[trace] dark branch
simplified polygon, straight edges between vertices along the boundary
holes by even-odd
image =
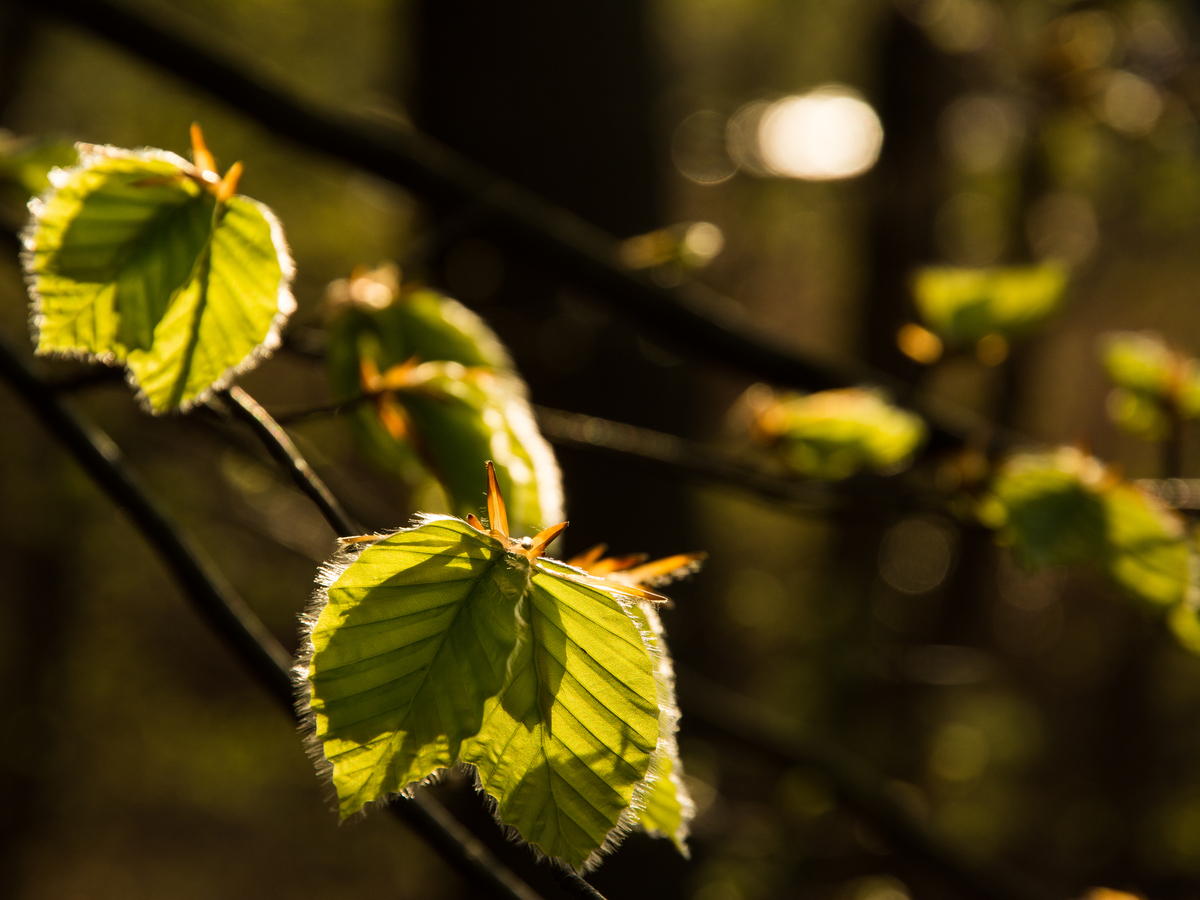
[[[915,394],[912,387],[888,375],[858,365],[802,354],[754,321],[738,303],[696,283],[673,289],[658,285],[643,272],[630,270],[620,262],[617,239],[520,187],[499,178],[446,147],[414,131],[389,130],[295,99],[228,55],[207,51],[191,40],[164,29],[105,0],[7,0],[24,3],[40,14],[57,14],[84,27],[219,98],[267,128],[306,147],[354,164],[436,203],[466,209],[500,239],[537,258],[564,277],[597,291],[606,301],[653,333],[657,340],[684,353],[728,365],[775,383],[811,391],[869,383],[880,385],[927,419],[933,430],[932,449],[958,445],[969,436],[985,435],[996,446],[1015,442],[1013,436],[998,433],[985,419],[945,401]]]
[[[53,388],[38,377],[0,335],[0,376],[9,383],[40,421],[115,503],[128,512],[145,539],[158,551],[192,605],[248,669],[289,714],[295,716],[290,656],[216,570],[148,494],[116,445],[105,434],[72,410]],[[388,808],[430,843],[454,869],[494,895],[509,900],[538,900],[538,894],[511,872],[433,798],[426,795],[419,800],[395,799]],[[576,890],[575,897],[595,900],[594,894]]]
[[[803,732],[797,724],[692,671],[678,667],[678,685],[681,710],[689,729],[697,727],[736,741],[739,747],[751,747],[783,763],[813,766],[829,776],[839,797],[880,831],[899,850],[929,865],[933,870],[949,877],[962,895],[985,900],[1053,900],[1053,895],[1005,867],[973,861],[932,833],[895,794],[885,776],[840,747]]]
[[[217,395],[226,402],[233,415],[250,426],[275,461],[288,472],[297,486],[312,500],[330,525],[339,536],[351,536],[362,533],[362,529],[354,523],[320,478],[297,449],[282,427],[243,389],[235,385]]]
[[[731,485],[771,500],[783,500],[810,512],[833,513],[850,512],[860,519],[865,511],[896,513],[918,508],[942,507],[945,501],[941,496],[923,498],[913,491],[898,492],[893,486],[896,476],[858,476],[836,482],[781,477],[764,472],[739,460],[732,455],[699,442],[607,419],[537,406],[535,410],[540,428],[549,441],[559,446],[608,454],[676,475],[694,476],[705,480]]]
[[[144,537],[160,554],[193,606],[277,700],[291,710],[293,699],[289,655],[195,545],[183,534],[148,494],[116,445],[103,433],[74,412],[58,394],[27,367],[5,339],[0,336],[0,375],[14,388],[45,427],[49,429],[111,499],[128,512]]]

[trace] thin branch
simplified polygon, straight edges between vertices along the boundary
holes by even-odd
[[[363,533],[362,529],[354,523],[324,483],[300,453],[281,426],[243,389],[235,385],[217,395],[227,403],[234,416],[250,426],[275,461],[288,472],[297,486],[312,500],[330,525],[339,536],[351,536]]]
[[[687,668],[677,666],[677,683],[683,720],[692,728],[697,726],[755,749],[784,763],[812,766],[827,774],[840,798],[878,828],[895,847],[950,878],[962,894],[983,900],[1056,900],[1050,892],[1029,882],[1025,876],[997,864],[975,862],[932,833],[895,793],[885,775],[840,747],[804,732],[797,723],[777,714]]]
[[[621,422],[539,406],[534,406],[540,429],[550,442],[563,447],[604,453],[655,469],[730,485],[772,500],[781,500],[797,505],[806,511],[831,513],[848,512],[861,515],[865,509],[896,512],[945,504],[942,498],[923,498],[915,494],[904,496],[883,487],[895,476],[859,476],[835,482],[787,478],[770,474],[742,462],[732,455],[699,442]]]
[[[918,411],[932,426],[931,450],[958,445],[969,437],[985,434],[996,448],[1020,442],[1016,435],[1000,432],[984,418],[937,397],[916,394],[913,387],[889,375],[856,364],[803,354],[753,319],[739,303],[697,283],[670,289],[657,284],[645,273],[628,269],[620,260],[617,239],[529,191],[496,176],[447,147],[415,131],[390,130],[296,99],[229,54],[207,50],[192,40],[104,0],[6,0],[23,3],[37,13],[61,16],[90,30],[218,98],[279,135],[359,167],[437,203],[468,210],[486,220],[498,238],[536,258],[565,277],[591,289],[654,335],[656,340],[683,353],[730,366],[778,384],[812,390],[872,383],[888,389],[900,403]]]
[[[295,715],[290,656],[202,554],[149,495],[117,446],[108,436],[69,407],[50,385],[38,378],[0,334],[0,377],[7,381],[35,415],[112,500],[128,512],[144,538],[158,551],[194,608],[291,717]],[[494,895],[511,900],[538,900],[539,895],[496,859],[494,855],[431,796],[422,796],[419,800],[395,799],[388,808],[430,843],[454,869]],[[575,896],[595,900],[594,896],[580,891]]]

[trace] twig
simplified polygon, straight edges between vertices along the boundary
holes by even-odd
[[[290,656],[191,541],[181,532],[146,491],[116,445],[101,431],[73,410],[20,359],[4,337],[0,335],[0,373],[44,425],[115,503],[128,512],[144,537],[159,552],[192,605],[290,716],[295,716]],[[507,900],[537,900],[538,895],[498,860],[433,798],[425,795],[419,800],[396,799],[388,808],[428,841],[454,869],[491,893]]]
[[[220,398],[226,401],[234,416],[250,426],[275,461],[286,470],[300,489],[313,501],[327,521],[339,536],[351,536],[362,533],[362,529],[354,523],[320,478],[297,449],[282,427],[243,389],[236,385],[218,394]]]
[[[873,383],[890,390],[899,402],[916,410],[932,425],[931,450],[958,445],[971,436],[986,432],[995,448],[1021,442],[1016,435],[998,432],[983,418],[953,404],[928,395],[916,395],[910,385],[861,365],[804,355],[753,320],[738,303],[696,283],[669,289],[620,263],[617,239],[527,190],[499,178],[454,151],[415,131],[390,131],[296,99],[227,54],[213,52],[105,0],[7,0],[24,3],[35,12],[65,17],[219,98],[267,128],[306,147],[349,162],[435,202],[477,211],[498,235],[566,277],[594,289],[611,304],[652,332],[658,340],[687,354],[728,365],[779,384],[813,390]]]
[[[860,476],[836,482],[790,479],[763,472],[703,443],[616,421],[538,406],[534,406],[539,426],[549,441],[560,446],[606,453],[649,467],[731,485],[772,500],[781,500],[797,505],[806,511],[832,513],[851,511],[860,516],[868,506],[877,511],[896,512],[921,506],[921,499],[915,495],[904,497],[880,487],[893,476]]]
[[[762,707],[745,696],[729,690],[684,667],[677,667],[677,683],[683,720],[690,728],[698,726],[734,740],[742,747],[750,746],[785,763],[814,766],[829,776],[839,797],[882,831],[891,843],[916,859],[922,860],[950,879],[963,894],[983,900],[1055,900],[1052,894],[1005,867],[972,861],[932,833],[895,794],[884,775],[839,747],[803,732],[795,722]]]

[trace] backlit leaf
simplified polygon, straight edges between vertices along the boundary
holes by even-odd
[[[1131,595],[1157,605],[1177,604],[1187,595],[1190,582],[1190,560],[1181,522],[1155,499],[1107,471],[1099,461],[1068,447],[1053,453],[1022,454],[1009,460],[997,475],[982,514],[986,523],[998,529],[1003,542],[1010,544],[1017,559],[1029,569],[1080,562],[1092,562]]]
[[[299,670],[313,720],[313,739],[318,742],[337,791],[342,817],[353,815],[365,804],[406,787],[455,762],[462,739],[479,731],[485,700],[500,690],[516,640],[515,604],[528,592],[529,566],[522,557],[506,553],[501,543],[455,518],[431,517],[417,527],[391,534],[354,556],[335,560],[328,569],[320,608],[311,624],[305,664]]]
[[[336,397],[346,400],[367,391],[373,399],[354,412],[353,423],[359,438],[377,464],[411,481],[430,471],[444,487],[454,513],[465,515],[476,510],[486,489],[483,462],[492,459],[516,530],[531,531],[562,518],[561,478],[552,451],[539,432],[528,402],[524,383],[512,369],[506,351],[485,323],[457,302],[425,289],[401,290],[385,268],[334,285],[330,292],[339,311],[330,332],[327,360]],[[373,390],[363,372],[396,373],[408,363],[405,375],[385,387],[381,380]]]
[[[81,145],[81,165],[52,173],[53,190],[32,205],[34,217],[25,235],[24,263],[33,299],[32,315],[39,353],[69,355],[126,365],[143,401],[154,413],[189,407],[257,363],[278,344],[278,332],[295,305],[289,289],[293,268],[279,223],[264,205],[240,195],[218,201],[216,184],[183,158],[158,150],[135,151]]]
[[[557,568],[534,571],[531,589],[520,608],[524,625],[507,682],[500,695],[488,701],[482,730],[464,745],[462,759],[476,766],[480,785],[496,802],[497,816],[540,850],[586,870],[597,864],[602,853],[615,845],[637,818],[631,806],[644,783],[659,741],[659,711],[654,665],[643,638],[623,603],[610,593],[562,578]]]
[[[754,432],[759,439],[776,447],[782,461],[795,472],[812,478],[841,479],[861,471],[892,472],[903,469],[926,439],[927,429],[918,416],[887,403],[878,393],[860,389],[840,389],[802,396],[783,395],[760,404],[754,425]]]
[[[1030,267],[961,268],[931,267],[917,271],[913,284],[915,305],[923,323],[949,343],[959,345],[973,344],[990,334],[1010,338],[1026,332],[1047,319],[1060,306],[1067,284],[1067,271],[1054,263]]]
[[[566,523],[519,541],[509,537],[507,513],[494,474],[488,467],[488,528],[474,518],[424,517],[417,526],[380,538],[347,539],[348,547],[370,544],[356,556],[345,553],[327,568],[296,675],[313,757],[335,786],[343,817],[393,792],[404,791],[454,764],[472,764],[480,787],[492,798],[497,818],[540,851],[587,870],[636,823],[648,799],[654,799],[643,824],[668,833],[682,848],[691,806],[671,772],[679,772],[674,735],[677,720],[670,663],[654,608],[636,605],[635,596],[656,597],[636,584],[694,568],[696,554],[628,570],[626,585],[542,556]]]

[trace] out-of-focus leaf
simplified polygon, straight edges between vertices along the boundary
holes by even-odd
[[[915,306],[924,324],[950,344],[961,345],[973,344],[990,335],[998,335],[1005,338],[1017,337],[1040,324],[1056,311],[1064,296],[1068,278],[1066,270],[1054,263],[1030,267],[1002,267],[975,269],[932,267],[918,270],[913,283]]]
[[[362,443],[379,465],[411,481],[426,469],[441,482],[455,512],[463,516],[475,510],[487,486],[482,463],[493,460],[516,530],[530,531],[562,518],[561,478],[551,449],[537,429],[521,378],[513,371],[505,349],[484,322],[459,303],[429,290],[400,291],[386,268],[337,284],[330,290],[339,310],[331,328],[326,356],[333,388],[338,399],[351,399],[365,391],[373,398],[354,412],[354,426]],[[374,388],[364,382],[364,371],[379,371],[381,379]],[[382,386],[390,371],[392,380],[386,389]]]
[[[1115,384],[1130,391],[1165,398],[1174,379],[1174,370],[1177,364],[1174,355],[1159,336],[1147,333],[1122,332],[1105,335],[1102,353],[1105,370]]]
[[[373,542],[355,558],[344,554],[325,570],[318,606],[306,620],[310,630],[296,672],[314,758],[336,787],[343,817],[458,762],[474,765],[480,787],[492,797],[498,818],[541,851],[587,870],[636,823],[652,781],[646,777],[664,751],[673,760],[676,711],[654,610],[637,608],[634,596],[651,596],[636,586],[603,579],[541,555],[565,523],[523,540],[510,538],[506,508],[493,475],[489,474],[487,529],[476,518],[424,517],[417,526],[377,539],[352,539],[348,544]],[[669,568],[677,572],[695,563],[691,555]],[[670,825],[669,797],[660,811]]]
[[[81,146],[81,166],[53,173],[54,190],[32,204],[34,216],[25,238],[24,264],[34,300],[32,313],[39,353],[71,355],[111,363],[124,362],[144,402],[155,413],[190,406],[253,366],[279,343],[278,332],[295,305],[289,287],[293,269],[280,224],[264,205],[240,195],[217,200],[216,185],[188,161],[164,151],[131,151],[108,147]]]
[[[1159,336],[1151,333],[1119,332],[1106,335],[1102,343],[1102,356],[1106,371],[1116,386],[1108,398],[1107,407],[1110,418],[1122,429],[1143,439],[1155,441],[1164,439],[1172,429],[1172,414],[1184,420],[1200,416],[1200,364],[1194,359],[1171,350]]]
[[[1181,522],[1156,500],[1108,472],[1098,460],[1068,447],[1052,453],[1023,454],[1010,459],[999,472],[980,513],[985,523],[999,530],[1000,539],[1011,546],[1018,562],[1030,569],[1081,562],[1094,563],[1130,595],[1160,606],[1182,601],[1188,592],[1190,562]]]
[[[1124,431],[1148,441],[1160,441],[1170,434],[1171,420],[1162,402],[1155,396],[1118,387],[1110,392],[1106,401],[1106,409],[1111,420]]]
[[[878,393],[860,389],[841,389],[800,396],[786,395],[759,403],[753,428],[759,439],[776,446],[784,463],[799,474],[819,479],[841,479],[861,471],[892,472],[903,469],[926,439],[927,429],[919,416],[889,404]]]
[[[1155,604],[1166,605],[1183,601],[1187,594],[1191,578],[1189,552],[1182,523],[1156,499],[1128,483],[1121,483],[1109,487],[1103,495],[1108,525],[1108,552],[1106,561],[1108,574],[1130,594]]]
[[[79,153],[72,144],[64,142],[13,138],[0,135],[0,191],[7,197],[23,203],[33,196],[41,193],[50,187],[49,173],[56,168],[66,168],[76,165],[79,160]]]

